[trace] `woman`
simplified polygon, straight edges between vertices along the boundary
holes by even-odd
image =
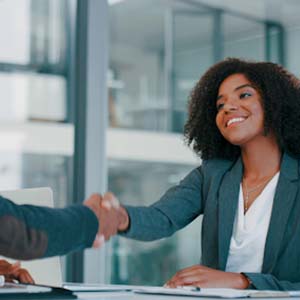
[[[202,165],[193,171],[176,186],[172,188],[157,202],[149,207],[132,207],[128,206],[117,208],[109,203],[116,202],[112,194],[105,194],[102,205],[107,209],[107,217],[113,212],[126,217],[126,222],[116,223],[123,236],[141,240],[153,240],[168,236],[187,225],[199,215],[203,213],[202,238],[202,264],[189,267],[176,273],[166,284],[171,287],[186,285],[195,285],[201,287],[252,288],[261,289],[286,290],[300,289],[300,196],[297,191],[300,184],[299,176],[300,132],[300,84],[298,79],[277,64],[262,62],[249,62],[236,59],[227,59],[211,67],[198,82],[191,96],[189,110],[189,116],[185,129],[185,133],[188,143],[203,160]],[[103,234],[109,239],[109,230]]]

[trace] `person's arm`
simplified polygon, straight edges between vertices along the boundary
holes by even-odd
[[[176,186],[169,189],[159,201],[148,207],[140,207],[124,206],[129,216],[129,225],[124,232],[119,232],[120,235],[131,238],[140,240],[149,241],[166,237],[171,235],[176,231],[182,228],[194,220],[199,214],[203,213],[202,188],[202,169],[201,167],[194,170],[189,174]]]
[[[274,276],[270,274],[253,273],[249,273],[245,272],[247,273],[243,273],[249,280],[251,283],[250,288],[252,288],[260,290],[300,290],[300,282],[294,282],[279,280]]]
[[[0,255],[17,259],[25,260],[66,254],[71,251],[78,250],[86,247],[90,247],[94,241],[98,230],[98,221],[96,216],[90,208],[81,205],[68,207],[63,209],[57,209],[27,205],[17,205],[7,199],[0,196]]]

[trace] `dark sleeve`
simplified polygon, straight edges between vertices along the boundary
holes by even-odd
[[[173,187],[166,192],[159,201],[148,207],[139,207],[125,206],[130,218],[130,226],[126,233],[120,233],[120,235],[135,239],[147,241],[158,239],[172,235],[176,231],[182,228],[194,220],[198,215],[202,213],[202,199],[201,195],[202,177],[201,168],[197,168],[185,177],[177,186]]]
[[[260,290],[300,290],[300,282],[294,282],[278,280],[276,277],[270,274],[252,273],[247,273],[246,271],[245,275],[250,279],[251,283],[251,288],[254,288]]]
[[[54,256],[59,255],[63,255],[69,252],[91,246],[94,240],[98,227],[98,220],[92,211],[88,208],[82,205],[72,206],[62,209],[58,209],[28,205],[17,205],[7,199],[0,196],[0,255],[23,260]]]

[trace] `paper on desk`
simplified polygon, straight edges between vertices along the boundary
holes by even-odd
[[[63,286],[66,289],[70,290],[74,292],[105,292],[124,291],[130,291],[133,289],[129,287],[131,286],[125,285],[115,285],[95,284],[89,284],[71,283],[64,283]]]
[[[221,288],[203,288],[199,291],[188,290],[183,288],[174,288],[152,287],[145,287],[141,288],[132,290],[137,293],[150,294],[170,295],[185,296],[205,297],[228,298],[266,298],[273,297],[271,298],[277,297],[284,298],[293,296],[289,292],[283,291],[268,291],[248,290],[244,290]]]

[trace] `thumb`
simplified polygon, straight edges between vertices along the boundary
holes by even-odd
[[[127,211],[124,207],[120,206],[119,211],[119,219],[118,230],[120,231],[124,231],[128,229],[129,225],[129,217]]]
[[[92,247],[95,248],[100,248],[105,242],[105,240],[104,235],[100,234],[97,234],[93,243]]]
[[[21,262],[19,261],[17,261],[11,265],[14,267],[18,267],[18,269],[21,265]]]

